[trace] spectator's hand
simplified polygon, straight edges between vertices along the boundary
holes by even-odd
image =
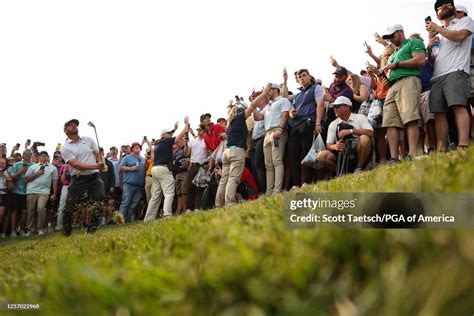
[[[101,170],[105,168],[105,165],[103,161],[101,161],[97,163],[97,169]]]
[[[352,135],[351,130],[347,129],[343,130],[338,133],[338,138],[342,140],[343,139],[348,136]]]
[[[440,43],[440,41],[439,37],[434,36],[429,39],[428,46],[427,48],[430,49],[435,45]]]
[[[435,23],[431,21],[428,21],[425,26],[427,31],[431,33],[432,32],[439,33],[441,27]]]
[[[368,62],[367,69],[368,73],[372,75],[376,72],[377,68],[377,66],[373,65],[369,63]]]
[[[44,169],[40,169],[36,172],[36,176],[38,177],[44,175],[45,171]]]
[[[110,189],[110,193],[114,193],[115,191],[114,187],[111,187]]]
[[[322,128],[321,124],[317,125],[316,124],[314,131],[316,134],[321,134],[322,132]]]
[[[283,77],[284,83],[287,83],[288,77],[287,71],[286,68],[284,68],[283,73]]]
[[[22,167],[19,171],[20,174],[25,174],[27,172],[28,168],[29,167],[26,166]]]
[[[335,145],[337,151],[344,151],[345,147],[343,140],[341,139],[342,140],[337,141]]]
[[[133,165],[130,169],[130,171],[134,172],[138,172],[139,170],[139,166],[135,165],[134,167]]]
[[[332,56],[330,57],[331,65],[336,68],[340,66],[339,65],[336,59]]]
[[[387,72],[396,68],[396,63],[391,63],[387,65],[381,70],[386,73],[387,73]]]
[[[374,32],[374,37],[376,42],[383,45],[385,44],[385,40],[376,32],[375,34]]]
[[[367,55],[372,55],[373,54],[371,46],[367,45],[366,48],[365,53],[369,54]]]
[[[330,102],[331,98],[331,96],[329,92],[329,89],[327,87],[323,87],[324,91],[323,95],[323,99],[328,102]]]
[[[262,94],[267,95],[269,94],[267,93],[269,93],[271,89],[271,85],[273,84],[269,83],[264,87]]]
[[[216,176],[220,178],[222,175],[222,169],[220,167],[216,167],[215,170],[215,172]]]
[[[13,148],[14,151],[18,151],[19,150],[19,146],[15,145]]]
[[[226,138],[226,133],[222,133],[218,134],[218,135],[221,140],[225,140]]]
[[[56,199],[56,195],[54,194],[53,194],[50,196],[50,200],[53,201],[57,200]]]
[[[295,119],[297,116],[297,112],[295,108],[291,108],[290,112],[289,113],[289,117]]]
[[[189,117],[187,116],[185,116],[184,120],[184,124],[187,125],[189,124]],[[174,126],[177,126],[177,122],[176,125]]]
[[[282,134],[282,131],[280,130],[276,130],[273,134],[273,138],[276,139],[280,139]]]

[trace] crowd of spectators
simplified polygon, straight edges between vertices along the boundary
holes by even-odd
[[[472,109],[474,102],[474,63],[473,42],[474,23],[465,7],[457,6],[451,0],[437,0],[434,7],[440,25],[426,18],[427,44],[418,33],[407,33],[401,24],[390,26],[382,36],[375,33],[375,41],[381,45],[380,49],[374,49],[365,43],[365,51],[374,63],[368,62],[358,74],[344,67],[332,55],[330,62],[335,67],[333,82],[327,87],[305,68],[293,72],[300,91],[288,91],[288,72],[284,69],[281,83],[269,83],[260,91],[252,91],[247,101],[238,96],[227,104],[228,116],[214,121],[210,113],[201,115],[199,124],[192,128],[186,116],[183,127],[164,128],[156,140],[145,137],[139,142],[121,146],[120,150],[113,145],[106,154],[91,138],[78,136],[79,120],[69,120],[63,127],[69,139],[63,146],[59,144],[52,156],[40,148],[45,144],[26,142],[22,154],[17,143],[8,155],[6,144],[0,144],[0,231],[2,237],[41,235],[54,229],[66,231],[69,236],[73,227],[101,225],[140,220],[147,221],[236,203],[278,193],[348,172],[362,172],[378,165],[398,163],[402,159],[413,160],[434,151],[463,150],[474,136]],[[313,158],[322,168],[312,168],[301,163],[315,142],[316,137],[321,137],[325,145]],[[341,172],[340,161],[348,153],[352,153],[352,164]],[[99,185],[101,189],[91,190],[88,181],[93,178],[93,187]],[[80,183],[89,190],[76,190]],[[83,212],[71,212],[72,205]],[[74,192],[67,192],[73,186]]]

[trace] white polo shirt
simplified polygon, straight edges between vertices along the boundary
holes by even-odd
[[[77,142],[73,142],[69,140],[61,147],[61,155],[65,162],[75,159],[81,163],[90,164],[97,164],[96,157],[93,151],[98,151],[97,145],[93,139],[89,137],[81,137]],[[71,175],[90,175],[99,171],[98,169],[90,170],[77,170],[71,166],[70,171]]]
[[[191,150],[190,161],[193,163],[205,164],[208,160],[208,152],[205,143],[204,139],[201,139],[197,138],[191,141],[190,141],[188,145]]]
[[[365,115],[352,113],[346,123],[350,124],[350,125],[354,126],[354,129],[365,129],[372,130],[373,132],[373,128]],[[337,125],[342,122],[344,121],[338,117],[332,122],[330,124],[328,128],[327,139],[326,143],[329,144],[335,144],[337,139]]]
[[[263,110],[264,116],[265,126],[265,130],[268,131],[280,125],[280,120],[283,112],[287,112],[291,109],[291,104],[289,100],[280,96],[271,103],[266,106],[264,112]]]
[[[472,33],[462,42],[458,42],[452,41],[439,34],[440,40],[440,47],[438,55],[435,60],[434,69],[432,80],[444,75],[460,70],[463,70],[466,74],[470,74],[470,61],[472,38],[472,34],[474,31],[474,21],[469,17],[465,17],[461,19],[453,19],[448,27],[449,30],[467,30]]]

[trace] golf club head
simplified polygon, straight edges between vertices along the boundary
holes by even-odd
[[[88,122],[88,126],[89,126],[93,128],[95,128],[95,126],[93,122],[91,121]]]

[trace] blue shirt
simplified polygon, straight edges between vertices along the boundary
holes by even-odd
[[[28,194],[50,194],[52,181],[58,181],[58,172],[56,167],[51,165],[43,165],[45,166],[43,175],[37,177],[31,182],[27,183],[27,187],[26,192]],[[42,165],[40,164],[34,164],[29,167],[25,175],[26,176],[31,176],[37,173],[40,169]]]
[[[431,90],[431,79],[433,75],[433,68],[431,64],[428,59],[428,52],[426,52],[425,58],[425,62],[421,68],[421,74],[422,92],[428,91]]]
[[[227,138],[227,147],[229,148],[233,146],[239,147],[245,150],[247,149],[247,137],[248,131],[246,123],[245,112],[241,112],[241,113],[235,116],[226,132]]]
[[[25,181],[24,178],[25,174],[22,174],[15,183],[15,186],[12,192],[17,194],[26,195],[27,186]],[[23,161],[19,161],[14,164],[11,168],[9,172],[10,175],[12,176],[19,172],[19,171],[23,166],[24,162]],[[34,163],[30,162],[30,163],[25,165],[28,167],[28,168],[34,164]]]
[[[320,85],[310,84],[306,89],[296,95],[293,102],[295,108],[297,112],[297,118],[289,120],[289,125],[292,127],[296,126],[308,120],[315,121],[316,113],[316,101],[323,100],[323,90]]]
[[[124,157],[121,162],[121,166],[132,167],[139,165],[139,171],[123,171],[123,177],[122,179],[124,184],[127,184],[137,186],[144,186],[145,182],[146,171],[145,166],[145,161],[143,158],[135,156],[131,154]]]

